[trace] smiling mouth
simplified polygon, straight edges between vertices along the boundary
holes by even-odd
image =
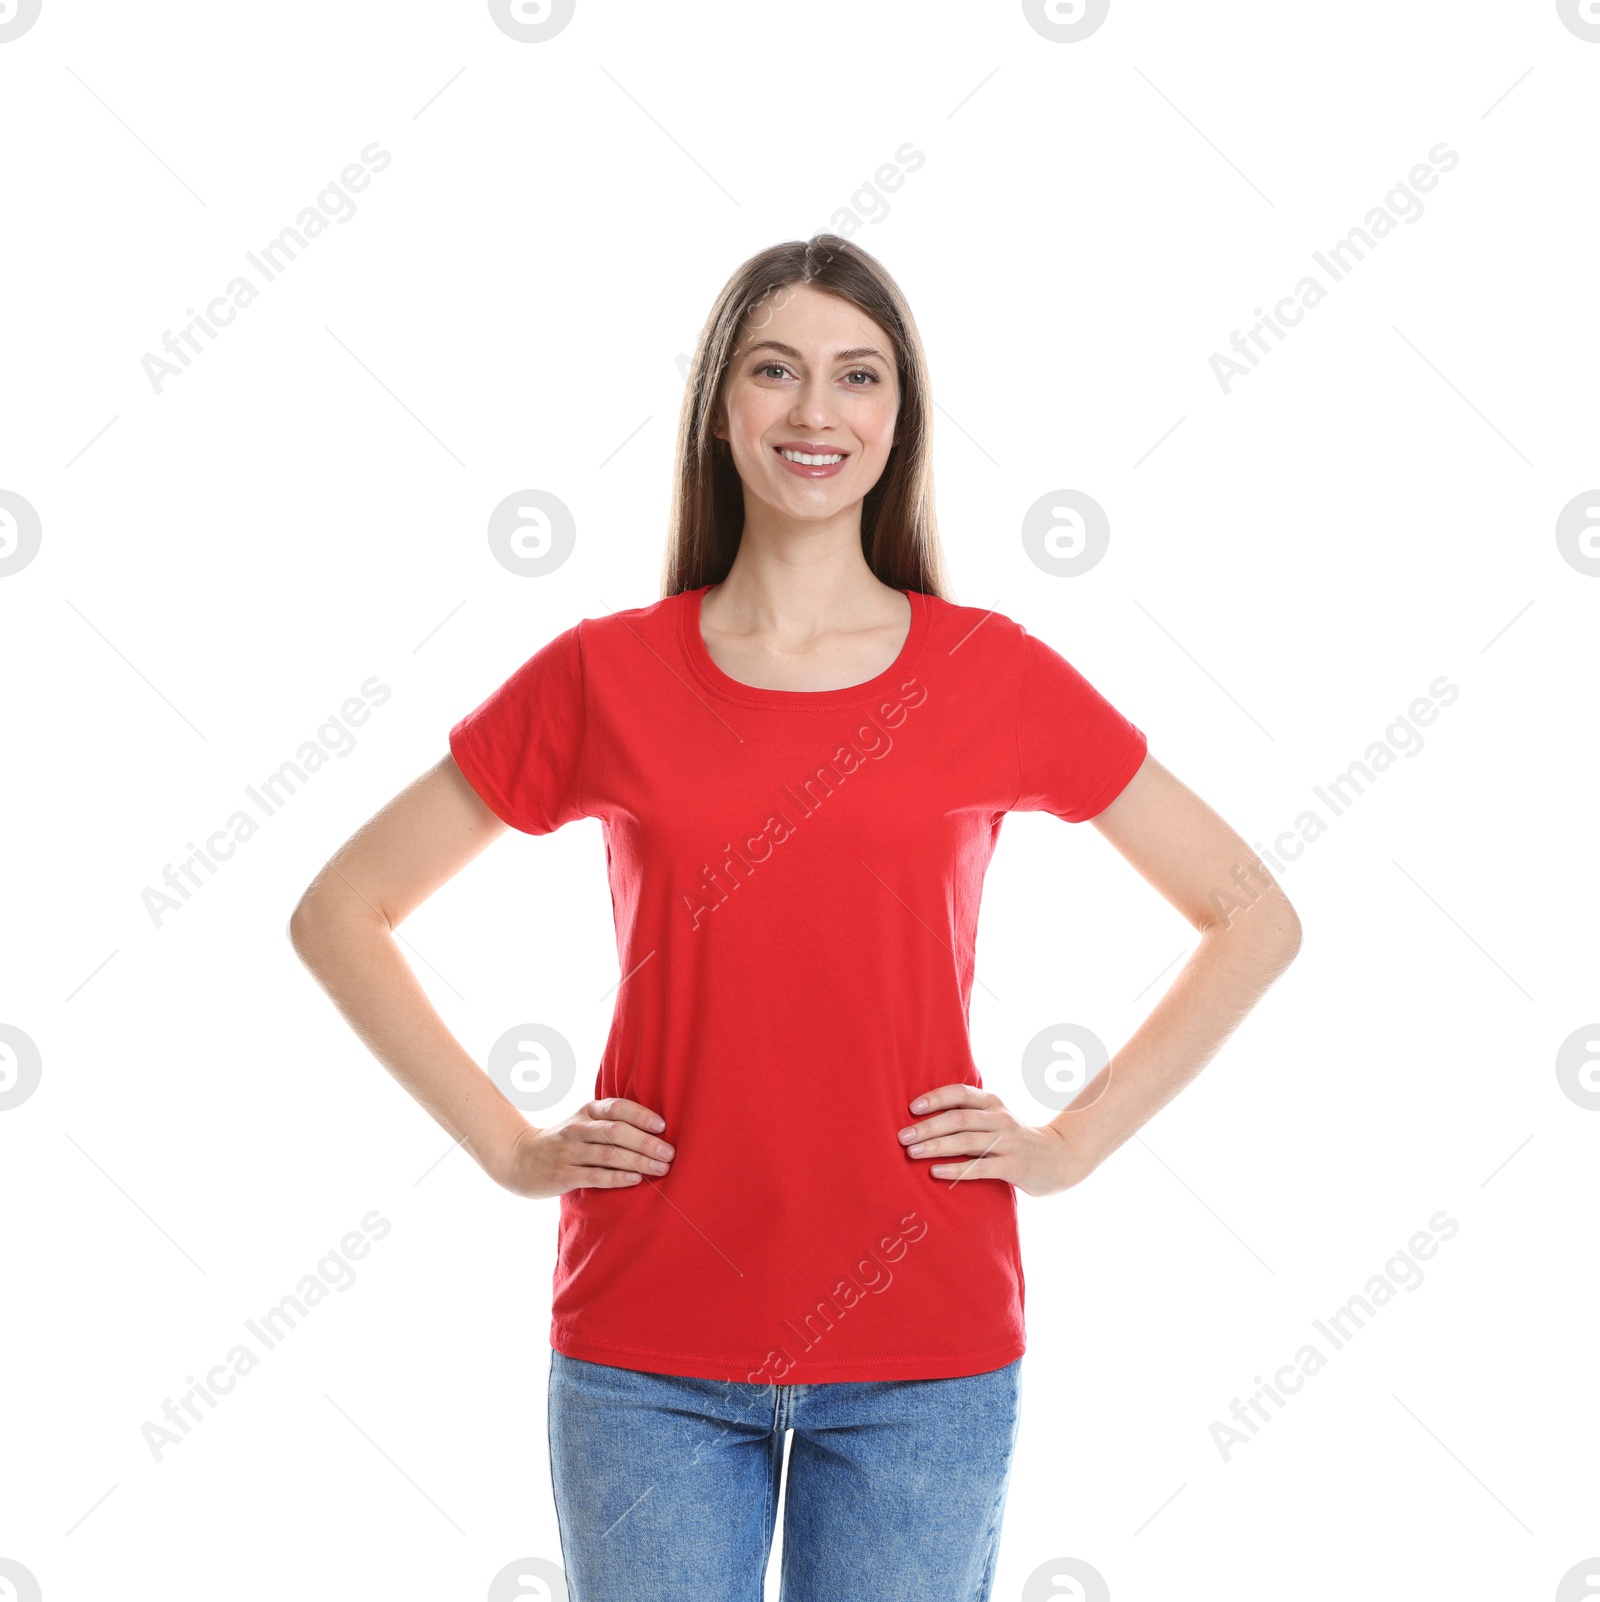
[[[847,453],[837,452],[802,452],[788,447],[777,447],[778,453],[786,460],[797,465],[812,466],[834,465],[842,461]]]
[[[840,473],[849,458],[849,453],[838,451],[805,451],[790,447],[773,447],[774,451],[789,474],[809,480],[819,480],[833,477]]]

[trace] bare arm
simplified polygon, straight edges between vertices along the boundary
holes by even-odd
[[[451,1033],[418,982],[392,932],[411,912],[508,829],[478,795],[449,755],[401,792],[339,848],[303,894],[288,923],[294,950],[368,1049],[454,1139],[458,1139],[493,1179],[522,1196],[550,1196],[584,1185],[609,1186],[638,1183],[642,1173],[665,1174],[673,1148],[645,1131],[665,1128],[654,1111],[620,1097],[588,1104],[570,1119],[543,1131],[531,1126]]]
[[[1179,974],[1126,1044],[1049,1126],[1064,1136],[1092,1171],[1198,1075],[1296,955],[1302,938],[1299,917],[1256,853],[1209,805],[1149,755],[1117,799],[1091,822],[1125,859],[1199,931],[1201,941]]]
[[[1135,1033],[1068,1106],[1042,1127],[1025,1126],[990,1092],[963,1085],[942,1085],[909,1104],[918,1121],[899,1135],[913,1159],[945,1159],[929,1169],[935,1179],[1005,1179],[1032,1194],[1048,1194],[1080,1182],[1196,1077],[1298,952],[1302,932],[1296,913],[1254,850],[1209,806],[1148,753],[1133,779],[1093,823],[1139,873],[1201,933],[1198,947]]]

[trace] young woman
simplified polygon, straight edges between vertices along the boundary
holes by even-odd
[[[703,331],[679,426],[679,477],[660,601],[579,622],[544,645],[449,732],[450,753],[338,850],[291,918],[293,945],[372,1052],[497,1182],[523,1197],[562,1197],[549,1378],[549,1461],[572,1602],[731,1602],[760,1596],[790,1430],[782,1577],[784,1602],[989,1597],[1016,1428],[1024,1325],[1015,1190],[1042,1197],[1077,1185],[1201,1070],[1299,948],[1297,916],[1254,852],[1147,751],[1147,739],[1054,650],[1010,619],[947,599],[932,505],[929,389],[920,340],[901,292],[877,262],[841,237],[825,235],[758,253],[725,286]],[[1200,933],[1196,951],[1136,1033],[1063,1113],[1036,1125],[984,1089],[967,1034],[979,893],[1004,815],[1018,809],[1089,821]],[[541,835],[582,816],[603,821],[622,979],[592,1101],[551,1127],[531,1127],[454,1039],[413,978],[391,930],[508,828]]]

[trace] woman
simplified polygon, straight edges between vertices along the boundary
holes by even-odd
[[[919,337],[900,291],[873,258],[833,234],[759,253],[728,281],[703,332],[679,427],[679,478],[660,601],[580,622],[550,641],[450,730],[450,753],[343,846],[303,896],[290,925],[296,949],[376,1056],[498,1182],[522,1197],[562,1197],[549,1390],[550,1468],[573,1602],[758,1597],[772,1537],[786,1434],[791,1430],[783,1554],[784,1599],[989,1598],[1016,1425],[1024,1306],[1014,1190],[1042,1197],[1078,1184],[1197,1074],[1298,949],[1299,920],[1259,860],[1217,815],[1148,754],[1146,739],[1059,654],[1006,617],[946,600],[931,497],[930,402]],[[1196,952],[1132,1039],[1061,1114],[1032,1126],[983,1088],[967,1035],[979,893],[1004,813],[1036,809],[1095,826],[1201,933]],[[508,827],[539,835],[585,815],[603,820],[622,978],[593,1099],[563,1122],[532,1128],[469,1057],[417,987],[390,931]]]

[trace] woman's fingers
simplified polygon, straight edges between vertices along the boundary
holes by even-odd
[[[1000,1104],[994,1093],[963,1082],[955,1082],[940,1086],[915,1098],[910,1104],[910,1112],[919,1116],[954,1107],[988,1107]]]
[[[997,1157],[985,1158],[976,1157],[963,1161],[951,1161],[928,1170],[935,1178],[952,1181],[983,1179],[994,1179],[1012,1182],[1004,1164]]]
[[[548,1154],[546,1161],[557,1195],[578,1188],[613,1188],[640,1184],[644,1178],[658,1178],[668,1173],[675,1148],[658,1137],[665,1121],[652,1109],[627,1098],[613,1097],[589,1102],[561,1124],[537,1137],[537,1142]]]
[[[570,1169],[571,1183],[564,1188],[617,1188],[636,1185],[642,1182],[643,1176],[637,1172],[613,1168],[589,1166],[581,1166]]]
[[[572,1135],[583,1145],[582,1160],[585,1164],[606,1167],[625,1167],[652,1174],[666,1174],[675,1151],[671,1144],[619,1119],[589,1119],[572,1125]]]
[[[933,1138],[912,1145],[907,1148],[909,1156],[918,1159],[940,1157],[994,1155],[1003,1136],[1002,1131],[973,1129]]]
[[[655,1136],[644,1133],[631,1125],[617,1120],[590,1120],[574,1126],[574,1133],[584,1142],[606,1146],[654,1160],[669,1162],[675,1154],[675,1148],[669,1143]]]
[[[638,1102],[622,1097],[612,1097],[588,1103],[583,1113],[588,1117],[601,1120],[622,1120],[649,1132],[659,1134],[665,1127],[665,1122],[658,1113]]]
[[[914,1150],[932,1139],[962,1131],[1001,1128],[1002,1120],[998,1112],[980,1108],[960,1108],[923,1119],[899,1132],[900,1143]]]
[[[609,1188],[640,1183],[642,1179],[663,1177],[669,1170],[669,1164],[606,1141],[588,1139],[588,1133],[594,1126],[577,1126],[572,1133],[577,1137],[567,1167],[572,1187],[592,1187]]]

